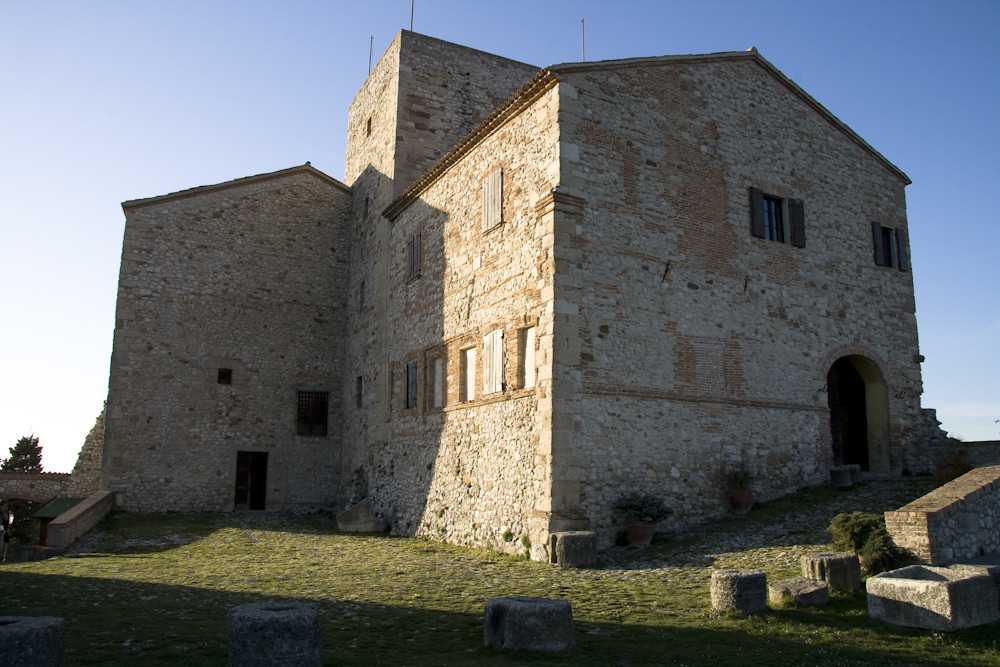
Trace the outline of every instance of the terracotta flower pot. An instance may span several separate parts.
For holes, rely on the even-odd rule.
[[[626,521],[627,532],[630,544],[637,546],[649,546],[655,533],[656,526],[656,522],[646,521],[641,519],[629,517]]]
[[[755,501],[755,497],[753,492],[748,490],[742,490],[738,491],[729,491],[728,497],[731,507],[736,514],[742,515],[748,513],[752,507]]]

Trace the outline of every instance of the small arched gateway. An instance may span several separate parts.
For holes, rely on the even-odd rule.
[[[873,361],[861,355],[849,355],[838,358],[832,365],[827,375],[828,399],[834,461],[835,465],[858,464],[862,470],[885,472],[890,469],[887,391],[883,373]]]

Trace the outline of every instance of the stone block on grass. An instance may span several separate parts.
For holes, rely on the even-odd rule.
[[[857,591],[861,589],[861,578],[860,561],[856,554],[849,552],[823,552],[804,555],[801,560],[802,577],[826,581],[830,588],[842,590]]]
[[[764,572],[756,569],[724,569],[713,571],[711,582],[711,598],[713,606],[716,610],[734,612],[742,614],[752,614],[767,608],[767,587],[766,576]]]
[[[593,564],[597,557],[597,536],[595,531],[564,531],[551,534],[550,555],[550,562],[565,567],[580,567]]]
[[[821,605],[829,602],[829,585],[824,581],[809,578],[800,577],[775,581],[768,584],[768,599],[771,604],[781,605],[790,603],[799,606]]]
[[[0,665],[42,667],[54,667],[63,665],[65,661],[65,642],[66,632],[64,619],[55,617],[0,616]]]
[[[263,602],[241,605],[230,609],[227,617],[230,665],[242,667],[293,667],[311,665],[317,666],[322,665],[322,649],[321,630],[318,610],[314,605],[302,603]]]
[[[571,603],[566,600],[531,597],[507,597],[487,600],[485,604],[485,619],[484,636],[486,645],[497,649],[511,650],[557,652],[574,647],[574,641]]]
[[[368,500],[364,500],[336,515],[336,523],[338,531],[352,533],[375,533],[384,532],[388,529],[387,522],[376,514],[372,502]]]
[[[996,588],[990,575],[954,569],[915,565],[872,576],[867,581],[868,610],[870,616],[895,625],[941,631],[952,631],[992,623],[1000,618]]]

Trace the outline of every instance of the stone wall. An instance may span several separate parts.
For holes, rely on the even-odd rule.
[[[58,497],[67,495],[62,492],[70,483],[71,475],[67,473],[36,473],[14,472],[0,472],[0,498],[26,500],[41,503],[46,503]]]
[[[376,458],[375,503],[382,512],[395,517],[396,532],[442,537],[452,542],[523,553],[526,537],[534,544],[544,544],[548,534],[529,525],[531,516],[547,510],[550,481],[549,458],[544,451],[549,415],[552,299],[552,228],[542,203],[553,189],[558,160],[557,91],[545,87],[533,91],[530,106],[495,129],[422,192],[419,198],[393,218],[388,303],[389,358],[392,375],[388,437]],[[490,332],[503,330],[503,389],[492,393],[485,386],[487,352],[484,340]],[[502,169],[502,223],[484,230],[482,196],[483,181]],[[522,369],[526,355],[518,341],[528,326],[538,331],[533,348],[535,383],[523,387]],[[406,364],[416,360],[418,394],[415,406],[406,407]],[[418,277],[408,275],[408,243],[419,233],[422,263]],[[463,390],[463,350],[475,349],[473,391]],[[434,360],[441,362],[442,405],[433,405]]]
[[[106,405],[99,415],[94,426],[86,438],[72,472],[71,481],[63,491],[63,495],[70,497],[84,498],[101,489],[102,456],[103,452]]]
[[[896,544],[912,552],[922,562],[933,565],[942,565],[957,561],[973,559],[986,555],[1000,554],[1000,465],[978,468],[942,486],[897,510],[885,513],[887,529]]]
[[[767,498],[825,480],[834,461],[826,389],[828,371],[836,358],[854,354],[868,360],[884,378],[888,432],[883,469],[897,471],[912,465],[909,425],[919,412],[920,376],[911,272],[874,265],[871,222],[906,229],[905,177],[751,53],[714,58],[651,59],[647,62],[560,66],[561,190],[583,200],[581,214],[568,220],[556,243],[556,313],[553,423],[563,426],[552,435],[564,454],[552,462],[567,475],[553,499],[571,510],[575,503],[608,544],[620,520],[610,512],[616,496],[632,490],[668,498],[681,525],[726,509],[719,477],[724,468],[745,463],[754,474],[757,496]],[[749,187],[805,203],[805,246],[751,236]]]
[[[343,384],[347,253],[342,234],[350,199],[347,187],[307,165],[273,173],[124,204],[127,220],[123,249],[105,433],[103,481],[123,508],[139,510],[233,510],[238,451],[267,453],[266,508],[273,509],[333,502],[337,495],[341,446],[339,393]],[[297,435],[297,391],[330,391],[327,436]]]

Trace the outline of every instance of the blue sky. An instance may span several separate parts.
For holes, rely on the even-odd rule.
[[[410,26],[410,0],[339,1],[107,0],[76,1],[0,0],[0,451],[3,456],[22,434],[40,436],[46,470],[69,471],[106,395],[124,217],[119,203],[310,162],[333,177],[343,178],[347,106],[367,75],[370,39],[376,61],[399,29]],[[907,198],[925,390],[923,406],[936,408],[945,429],[968,440],[1000,438],[1000,279],[995,268],[1000,242],[996,205],[1000,168],[1000,0],[903,0],[643,2],[416,0],[413,30],[539,66],[581,59],[581,19],[585,19],[587,60],[739,50],[752,46],[910,176]]]

